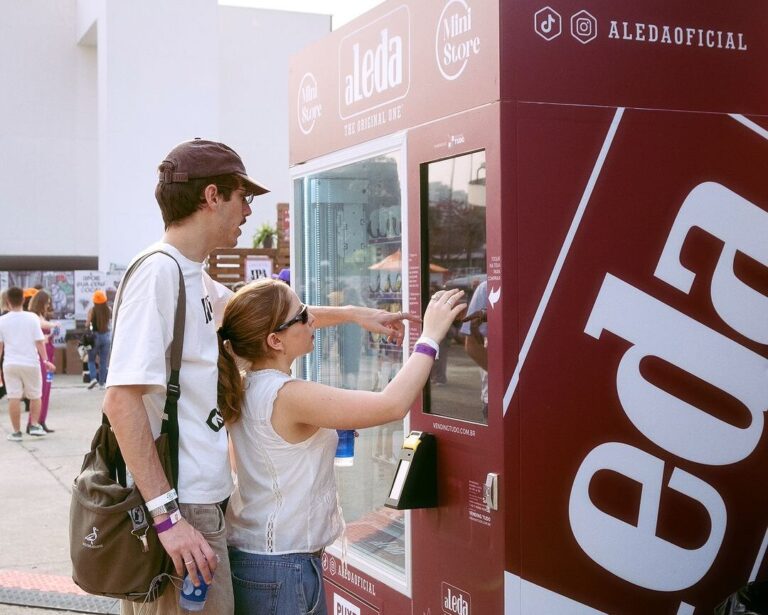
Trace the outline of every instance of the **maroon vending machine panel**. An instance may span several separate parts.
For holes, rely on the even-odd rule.
[[[768,168],[768,140],[761,126],[736,116],[633,110],[564,109],[560,107],[522,105],[517,108],[519,262],[521,323],[527,325],[518,369],[508,381],[506,417],[511,432],[519,434],[519,515],[510,531],[519,533],[520,551],[508,550],[508,561],[525,581],[558,592],[605,613],[668,613],[705,611],[760,573],[766,544],[765,494],[755,486],[765,481],[766,453],[763,419],[768,390],[764,309],[768,284],[762,234],[768,227],[768,199],[763,168]],[[581,181],[563,183],[581,169]],[[533,612],[522,595],[521,613]],[[542,203],[548,203],[546,219],[541,218]],[[560,245],[552,245],[553,234],[563,239]],[[544,147],[556,138],[558,148]]]
[[[505,474],[520,481],[508,485],[507,554],[506,613],[704,614],[750,580],[765,579],[766,523],[763,514],[767,456],[763,414],[768,406],[767,254],[762,238],[768,227],[768,126],[767,51],[764,35],[768,6],[755,1],[725,8],[717,3],[638,2],[555,3],[513,2],[502,4],[502,118],[503,184],[505,225],[517,231],[516,241],[503,247],[505,269],[516,260],[520,347],[516,360],[505,364]]]

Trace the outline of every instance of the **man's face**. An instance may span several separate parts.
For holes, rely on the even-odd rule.
[[[232,191],[232,192],[229,200],[222,200],[218,218],[219,234],[219,241],[218,245],[221,247],[235,247],[242,232],[240,227],[246,222],[246,218],[253,212],[248,201],[252,199],[244,188],[238,188]],[[219,195],[222,199],[224,195]]]

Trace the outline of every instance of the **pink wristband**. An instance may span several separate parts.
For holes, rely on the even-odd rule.
[[[168,530],[181,520],[181,514],[179,510],[174,510],[171,514],[169,518],[159,523],[154,525],[155,531],[159,534],[164,532]]]
[[[429,345],[421,343],[419,343],[414,346],[414,352],[424,354],[430,356],[433,360],[436,359],[437,351]]]

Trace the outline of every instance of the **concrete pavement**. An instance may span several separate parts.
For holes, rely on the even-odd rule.
[[[7,411],[7,399],[0,400],[0,492],[3,496],[0,514],[0,614],[23,615],[51,613],[50,608],[30,608],[8,604],[46,604],[67,612],[109,612],[105,610],[88,610],[85,597],[72,582],[67,533],[72,480],[78,472],[94,432],[101,420],[101,405],[104,393],[97,388],[89,391],[82,382],[81,376],[55,375],[47,423],[56,432],[40,438],[25,435],[21,443],[5,441],[11,429]],[[22,412],[22,430],[29,415]]]

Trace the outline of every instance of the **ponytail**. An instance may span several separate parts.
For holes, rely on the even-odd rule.
[[[218,370],[219,374],[217,391],[218,403],[219,408],[226,423],[235,423],[240,417],[244,394],[243,375],[240,371],[230,350],[220,332],[217,334],[219,349]]]

